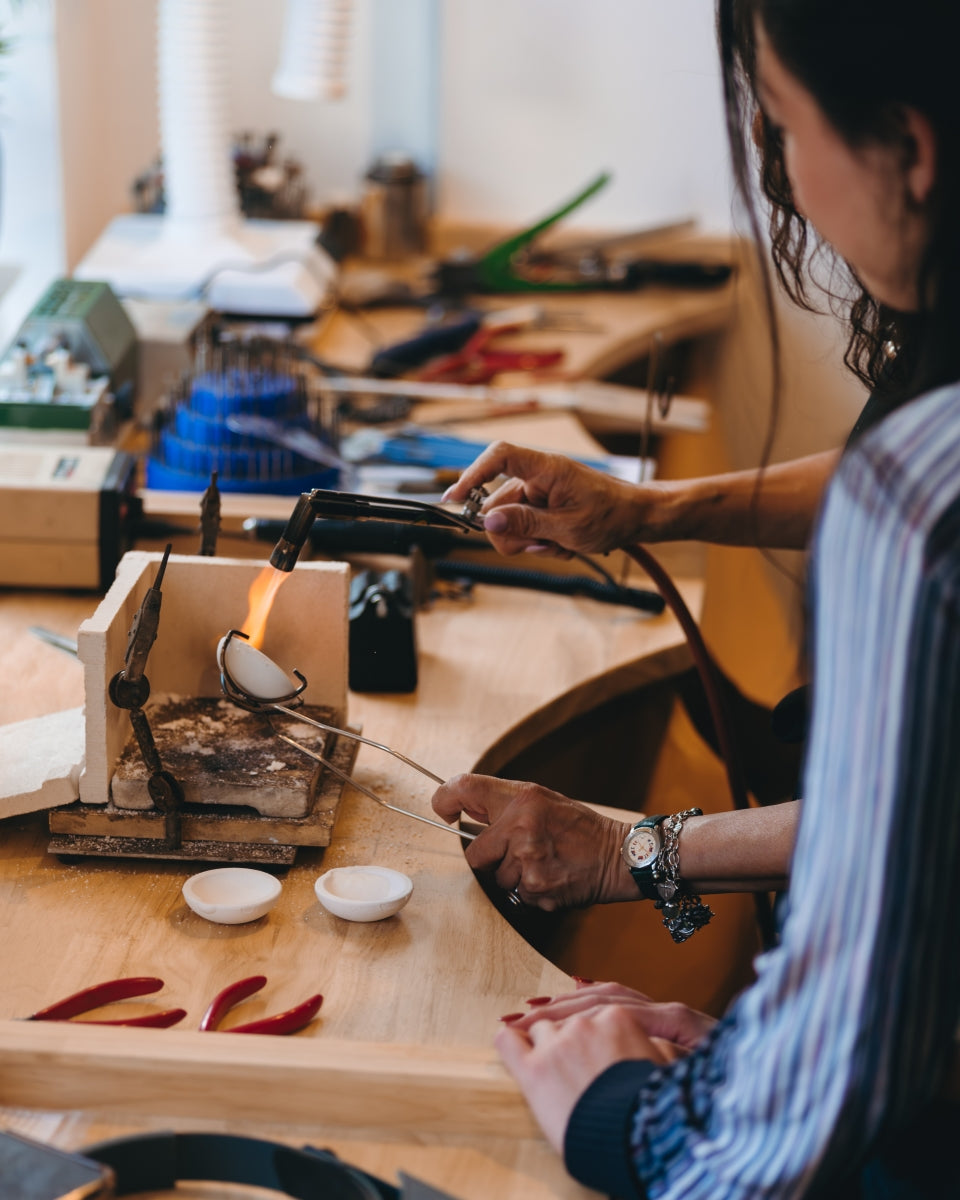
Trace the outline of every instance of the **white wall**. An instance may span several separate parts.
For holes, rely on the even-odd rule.
[[[730,193],[711,2],[705,0],[485,0],[481,3],[447,0],[442,6],[440,193],[441,209],[461,219],[525,222],[552,208],[606,168],[614,173],[613,182],[570,222],[628,229],[692,214],[712,229],[730,227]]]

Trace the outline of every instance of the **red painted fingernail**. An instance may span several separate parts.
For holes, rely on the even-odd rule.
[[[500,1022],[509,1023],[519,1020],[527,1014],[521,1012],[517,1012],[504,1015],[498,1018]]]
[[[524,1002],[531,1006],[538,1006],[547,1004],[552,1001],[553,997],[547,996],[540,996],[528,999]]]
[[[594,980],[576,975],[570,976],[578,986],[588,986],[594,984]]]

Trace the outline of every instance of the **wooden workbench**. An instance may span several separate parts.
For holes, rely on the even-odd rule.
[[[539,1135],[523,1100],[491,1046],[499,1015],[522,1008],[525,998],[569,989],[570,979],[531,948],[489,899],[468,869],[457,838],[377,808],[359,793],[348,791],[328,850],[304,853],[285,875],[281,901],[269,916],[247,926],[214,926],[189,912],[179,894],[188,866],[108,860],[63,864],[46,854],[43,817],[14,818],[0,824],[0,909],[4,926],[0,1021],[0,1125],[69,1147],[145,1127],[228,1129],[332,1147],[349,1161],[393,1181],[400,1168],[460,1197],[546,1198],[583,1196]],[[397,748],[445,777],[477,765],[492,773],[532,742],[613,697],[677,673],[690,660],[674,619],[536,592],[478,587],[471,605],[441,601],[418,618],[420,684],[413,696],[351,696],[349,716],[371,737]],[[0,593],[0,724],[82,703],[80,666],[27,633],[29,624],[43,624],[70,636],[96,605],[96,596]],[[160,1030],[24,1023],[16,1019],[95,981],[131,974],[158,974],[167,982],[157,1004],[189,1010],[182,1027]],[[370,925],[344,923],[319,909],[312,886],[321,869],[366,861],[395,866],[413,877],[414,897],[397,918]],[[268,987],[243,1007],[244,1020],[282,1010],[318,990],[327,997],[316,1024],[292,1039],[192,1033],[211,996],[228,982],[257,972],[268,976]],[[356,776],[388,798],[427,813],[432,785],[393,760],[362,746]],[[585,451],[596,448],[570,416],[512,418],[505,433],[515,440]],[[696,573],[678,580],[694,615],[701,607],[702,583]],[[664,938],[649,961],[652,980],[671,951]],[[703,328],[720,328],[730,297],[720,297],[713,315]]]

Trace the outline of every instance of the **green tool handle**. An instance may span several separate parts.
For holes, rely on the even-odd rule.
[[[485,254],[477,264],[477,275],[483,286],[492,291],[559,291],[583,289],[581,284],[564,284],[544,285],[525,280],[516,276],[512,268],[512,261],[516,252],[535,239],[538,235],[577,208],[607,184],[611,177],[610,172],[603,172],[577,195],[541,221],[498,244]]]

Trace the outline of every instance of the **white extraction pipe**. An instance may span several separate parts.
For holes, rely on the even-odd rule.
[[[227,0],[161,0],[158,9],[158,82],[160,127],[163,150],[167,232],[172,236],[193,235],[203,237],[230,230],[239,223],[239,209],[233,169],[227,109],[228,61],[226,46]]]
[[[279,96],[298,100],[341,99],[346,93],[346,71],[350,32],[352,0],[287,0],[280,61],[272,80],[272,90]]]

